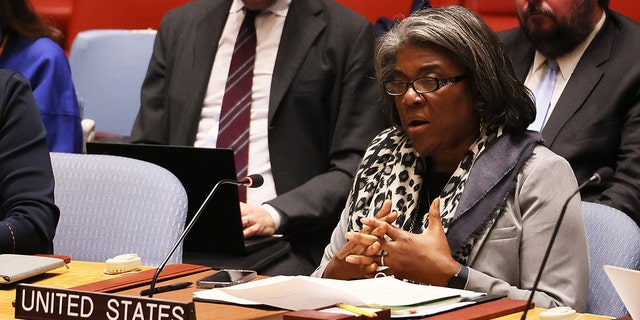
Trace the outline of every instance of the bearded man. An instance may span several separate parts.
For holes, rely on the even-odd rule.
[[[602,203],[623,211],[640,225],[640,62],[640,24],[608,8],[609,0],[514,0],[521,27],[498,33],[508,52],[518,77],[535,95],[537,107],[536,127],[529,128],[541,131],[547,145],[551,150],[568,159],[580,184],[587,181],[598,168],[609,167],[614,170],[614,178],[607,182],[586,187],[580,192],[583,200]]]

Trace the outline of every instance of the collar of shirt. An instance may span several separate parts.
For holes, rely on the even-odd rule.
[[[558,75],[560,75],[564,81],[567,81],[572,74],[584,52],[600,30],[604,24],[606,17],[606,11],[603,11],[603,15],[587,38],[572,51],[562,56],[557,58],[559,69]],[[538,51],[536,51],[532,67],[533,73],[545,73],[539,69],[545,66],[546,57]]]
[[[286,17],[291,1],[292,0],[277,0],[274,4],[264,10],[269,11],[274,14],[281,16]],[[241,0],[234,0],[232,4],[230,9],[230,13],[237,13],[243,9],[245,5]]]

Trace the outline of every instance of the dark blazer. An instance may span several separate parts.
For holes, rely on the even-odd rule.
[[[0,253],[32,254],[37,253],[53,253],[53,240],[59,217],[59,209],[54,203],[54,181],[49,152],[46,142],[46,131],[39,114],[38,108],[32,93],[28,80],[14,71],[0,70]]]
[[[598,202],[620,209],[629,215],[640,225],[640,64],[637,59],[640,55],[640,24],[615,12],[607,11],[607,18],[602,28],[585,51],[561,95],[542,133],[549,148],[569,161],[580,184],[586,181],[600,167],[608,166],[614,170],[614,179],[609,183],[584,188],[581,194],[583,200]],[[510,55],[518,78],[524,81],[534,57],[535,52],[520,28],[505,31],[499,34]]]
[[[314,263],[319,263],[322,252],[345,204],[352,177],[370,140],[383,128],[385,123],[374,78],[373,63],[374,32],[371,24],[362,17],[331,0],[293,0],[286,19],[273,74],[270,101],[268,136],[271,165],[278,197],[268,202],[286,215],[286,223],[280,231],[293,238],[292,245],[311,249]],[[218,44],[231,4],[231,0],[200,0],[182,6],[170,12],[164,17],[158,32],[153,53],[142,91],[142,106],[132,131],[132,140],[136,142],[182,145],[193,145],[205,94]]]

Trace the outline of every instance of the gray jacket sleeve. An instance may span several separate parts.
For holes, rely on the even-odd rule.
[[[341,247],[345,245],[347,241],[344,235],[347,231],[349,219],[348,208],[347,205],[343,211],[342,211],[339,223],[334,230],[331,236],[331,241],[326,247],[320,264],[318,267],[311,275],[317,277],[322,277],[327,266],[327,265],[332,258],[339,251]]]
[[[578,187],[572,171],[566,160],[554,154],[546,148],[541,146],[534,149],[534,154],[519,175],[514,195],[489,231],[476,242],[469,258],[468,264],[470,268],[466,289],[494,294],[506,294],[509,298],[527,300],[563,205],[566,200]],[[587,243],[580,196],[576,195],[570,201],[534,298],[536,306],[546,308],[561,306],[569,306],[580,312],[585,310],[589,273],[589,265]]]

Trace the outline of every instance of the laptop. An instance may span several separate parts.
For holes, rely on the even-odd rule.
[[[86,147],[89,154],[102,154],[129,157],[153,163],[166,169],[174,174],[182,183],[187,193],[188,199],[188,212],[186,224],[190,222],[217,182],[223,179],[237,180],[233,150],[229,149],[200,148],[184,146],[95,142],[88,142]],[[268,246],[281,239],[280,235],[244,239],[240,210],[238,192],[238,186],[223,183],[219,188],[203,211],[198,220],[184,240],[184,251],[202,253],[220,252],[236,255],[244,255]]]

